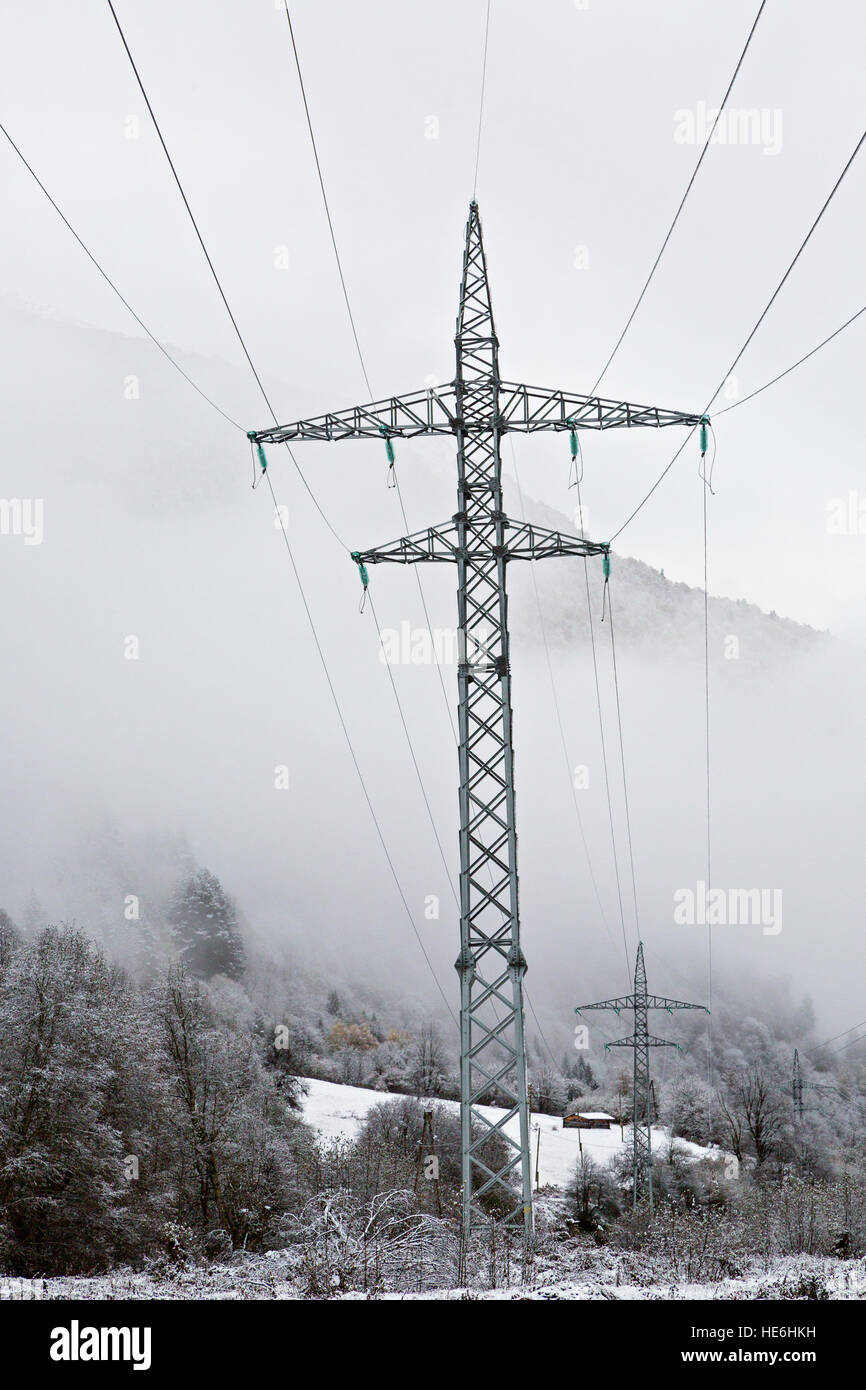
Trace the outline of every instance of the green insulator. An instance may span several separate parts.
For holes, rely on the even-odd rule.
[[[395,452],[390,438],[385,427],[381,425],[380,430],[384,438],[386,450],[386,454],[389,465],[395,464]]]
[[[608,550],[605,550],[602,554],[602,561],[603,575],[605,579],[609,579],[610,575],[610,554]]]
[[[570,432],[570,449],[572,458],[577,458],[579,453],[579,446],[578,437],[576,431],[572,428]]]
[[[267,471],[267,461],[264,449],[261,443],[257,443],[256,446],[259,464],[263,473]]]
[[[700,450],[702,455],[706,455],[708,444],[708,417],[701,417],[700,426]]]
[[[362,584],[365,589],[368,586],[369,580],[367,568],[360,558],[360,552],[350,552],[351,559],[355,562],[358,567]]]

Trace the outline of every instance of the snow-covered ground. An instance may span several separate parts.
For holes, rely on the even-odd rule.
[[[619,1125],[612,1125],[609,1130],[590,1130],[564,1129],[560,1118],[532,1113],[532,1176],[536,1181],[536,1156],[538,1156],[538,1186],[566,1187],[580,1158],[581,1150],[599,1164],[608,1165],[616,1155],[631,1150],[631,1128],[627,1125],[622,1134]],[[388,1093],[343,1085],[315,1079],[307,1079],[308,1094],[303,1103],[304,1119],[325,1138],[354,1137],[371,1108],[396,1097]],[[677,1138],[675,1148],[685,1156],[700,1158],[712,1151]],[[668,1131],[654,1126],[653,1142],[654,1152],[665,1152],[668,1146]],[[488,1119],[497,1120],[504,1112],[496,1107],[478,1107]],[[507,1132],[518,1138],[517,1123],[516,1118],[504,1127]],[[429,1101],[457,1111],[458,1105],[456,1101]]]
[[[866,1261],[845,1261],[801,1256],[747,1263],[740,1276],[698,1284],[677,1283],[642,1265],[639,1256],[609,1248],[597,1249],[591,1241],[563,1239],[561,1234],[545,1241],[534,1260],[526,1283],[516,1265],[509,1286],[491,1290],[475,1282],[471,1288],[431,1287],[425,1293],[366,1291],[353,1282],[334,1291],[334,1297],[381,1298],[591,1300],[808,1298],[859,1299],[866,1297]],[[29,1297],[52,1299],[297,1299],[309,1291],[303,1248],[298,1245],[254,1255],[238,1251],[228,1264],[200,1264],[154,1271],[121,1270],[94,1277],[64,1277],[34,1281]],[[533,1179],[535,1175],[535,1154],[539,1152],[540,1208],[554,1221],[564,1202],[561,1192],[571,1177],[582,1150],[603,1165],[630,1147],[631,1130],[563,1130],[561,1118],[533,1113]],[[306,1120],[325,1139],[355,1136],[369,1110],[394,1096],[380,1092],[307,1078],[303,1109]],[[698,1158],[711,1151],[677,1140],[684,1154]],[[656,1128],[653,1140],[661,1151],[669,1144],[667,1132]],[[497,1119],[503,1112],[486,1107],[488,1118]],[[457,1102],[432,1102],[457,1110]]]
[[[866,1265],[863,1260],[844,1261],[808,1256],[791,1256],[756,1265],[739,1277],[701,1283],[635,1282],[621,1265],[621,1259],[604,1250],[588,1255],[583,1247],[575,1260],[564,1246],[560,1260],[540,1259],[528,1282],[522,1282],[518,1271],[511,1285],[494,1289],[437,1288],[418,1294],[409,1291],[368,1293],[360,1289],[333,1296],[350,1299],[519,1300],[558,1301],[640,1301],[796,1299],[866,1300]],[[34,1291],[23,1296],[48,1300],[292,1300],[304,1297],[304,1279],[299,1275],[297,1255],[289,1251],[273,1251],[265,1255],[249,1256],[236,1263],[195,1266],[161,1274],[124,1270],[97,1276],[55,1278],[33,1281]],[[21,1296],[0,1291],[0,1299]]]

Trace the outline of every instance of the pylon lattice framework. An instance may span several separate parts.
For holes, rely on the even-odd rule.
[[[506,1225],[532,1230],[531,1185],[523,998],[526,963],[520,940],[506,568],[510,561],[605,554],[609,546],[509,519],[503,509],[500,444],[504,433],[698,425],[701,416],[502,381],[478,207],[472,202],[467,224],[456,338],[456,375],[449,385],[404,395],[249,434],[258,445],[306,440],[385,439],[447,434],[456,437],[459,508],[449,522],[352,555],[365,579],[367,565],[382,563],[448,562],[457,564],[460,648],[458,670],[460,857],[460,952],[456,964],[460,980],[461,1110],[464,1233],[491,1220],[478,1205],[482,1198]],[[490,1120],[475,1107],[487,1098],[504,1107],[501,1119]],[[495,1158],[494,1137],[504,1140],[506,1158]],[[512,1183],[519,1170],[519,1198]]]
[[[634,1029],[632,1035],[605,1044],[605,1050],[614,1047],[630,1047],[634,1052],[633,1075],[633,1202],[636,1207],[643,1192],[647,1192],[651,1207],[653,1202],[649,1056],[651,1047],[680,1046],[676,1043],[649,1034],[648,1013],[650,1009],[662,1009],[670,1013],[681,1010],[702,1010],[708,1013],[707,1007],[648,993],[643,944],[639,942],[636,957],[633,994],[576,1007],[574,1012],[579,1015],[588,1011],[613,1011],[618,1015],[623,1010],[634,1010]]]

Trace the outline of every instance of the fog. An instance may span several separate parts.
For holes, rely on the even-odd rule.
[[[360,791],[266,488],[253,489],[248,444],[197,396],[126,317],[7,147],[1,149],[7,204],[0,306],[1,496],[41,500],[42,543],[2,534],[2,906],[18,918],[33,891],[53,919],[119,915],[125,892],[157,899],[177,871],[177,834],[238,900],[252,932],[301,960],[441,1011]],[[782,930],[720,925],[712,934],[719,990],[766,979],[812,997],[824,1024],[861,1016],[861,907],[864,536],[827,530],[827,505],[860,485],[862,447],[854,415],[864,332],[860,323],[785,382],[719,422],[715,496],[710,500],[712,884],[782,893]],[[480,200],[505,376],[587,391],[620,329],[696,157],[672,140],[673,110],[720,98],[754,6],[673,4],[644,21],[645,5],[552,6],[549,25],[526,24],[516,3],[495,5]],[[449,379],[484,7],[298,5],[296,26],[355,307],[377,395]],[[228,289],[286,421],[365,399],[325,229],[282,16],[263,7],[198,6],[157,4],[120,10]],[[813,8],[797,3],[767,17],[737,100],[784,111],[781,150],[714,149],[655,289],[604,385],[608,394],[698,410],[768,297],[858,138],[857,103],[845,80],[865,22],[853,6],[831,11],[812,35]],[[142,105],[106,16],[5,5],[4,119],[72,221],[195,381],[246,428],[270,423],[226,325],[150,128],[125,140],[124,121]],[[639,916],[653,990],[704,1000],[707,928],[674,922],[675,894],[706,879],[701,507],[696,443],[619,543],[611,577]],[[555,560],[536,569],[567,750],[561,747],[532,579],[526,566],[510,567],[522,921],[530,995],[553,1039],[568,1036],[575,1002],[626,988],[581,562]],[[380,651],[354,566],[319,517],[286,454],[272,450],[271,473],[308,601],[365,780],[417,927],[452,1004],[456,1001],[457,918]],[[776,373],[860,306],[852,268],[862,256],[863,173],[855,167],[806,261],[740,370],[743,394]],[[301,445],[295,454],[326,515],[351,549],[394,539],[404,527],[379,444]],[[457,758],[436,667],[408,660],[391,667],[452,878],[457,870]],[[672,431],[585,437],[588,534],[603,539],[624,520],[680,442]],[[412,529],[454,512],[454,460],[442,441],[396,442],[398,474]],[[547,437],[515,442],[527,513],[552,526],[574,525],[567,442]],[[596,633],[628,952],[636,942],[607,624]],[[385,565],[371,574],[380,627],[424,628],[414,573]],[[454,573],[432,566],[421,576],[434,630],[456,625]],[[86,85],[64,62],[73,29],[102,78]],[[507,449],[506,506],[519,515],[520,501]],[[602,907],[598,904],[577,823],[576,799]],[[591,600],[601,615],[601,574],[590,566]],[[575,245],[590,246],[589,270],[574,269]],[[424,140],[428,113],[439,113],[440,138]],[[451,664],[443,672],[453,713],[457,680]],[[589,785],[570,789],[578,765]],[[288,245],[288,272],[273,260]]]

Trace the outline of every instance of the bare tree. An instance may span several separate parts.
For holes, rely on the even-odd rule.
[[[423,1027],[416,1040],[411,1074],[413,1091],[417,1097],[429,1097],[441,1094],[443,1087],[447,1081],[447,1058],[436,1028],[431,1022]]]
[[[781,1134],[783,1119],[779,1098],[779,1089],[769,1075],[756,1064],[748,1070],[730,1077],[725,1092],[719,1094],[719,1102],[730,1147],[737,1158],[742,1159],[747,1134],[750,1139],[759,1167],[774,1152]]]

